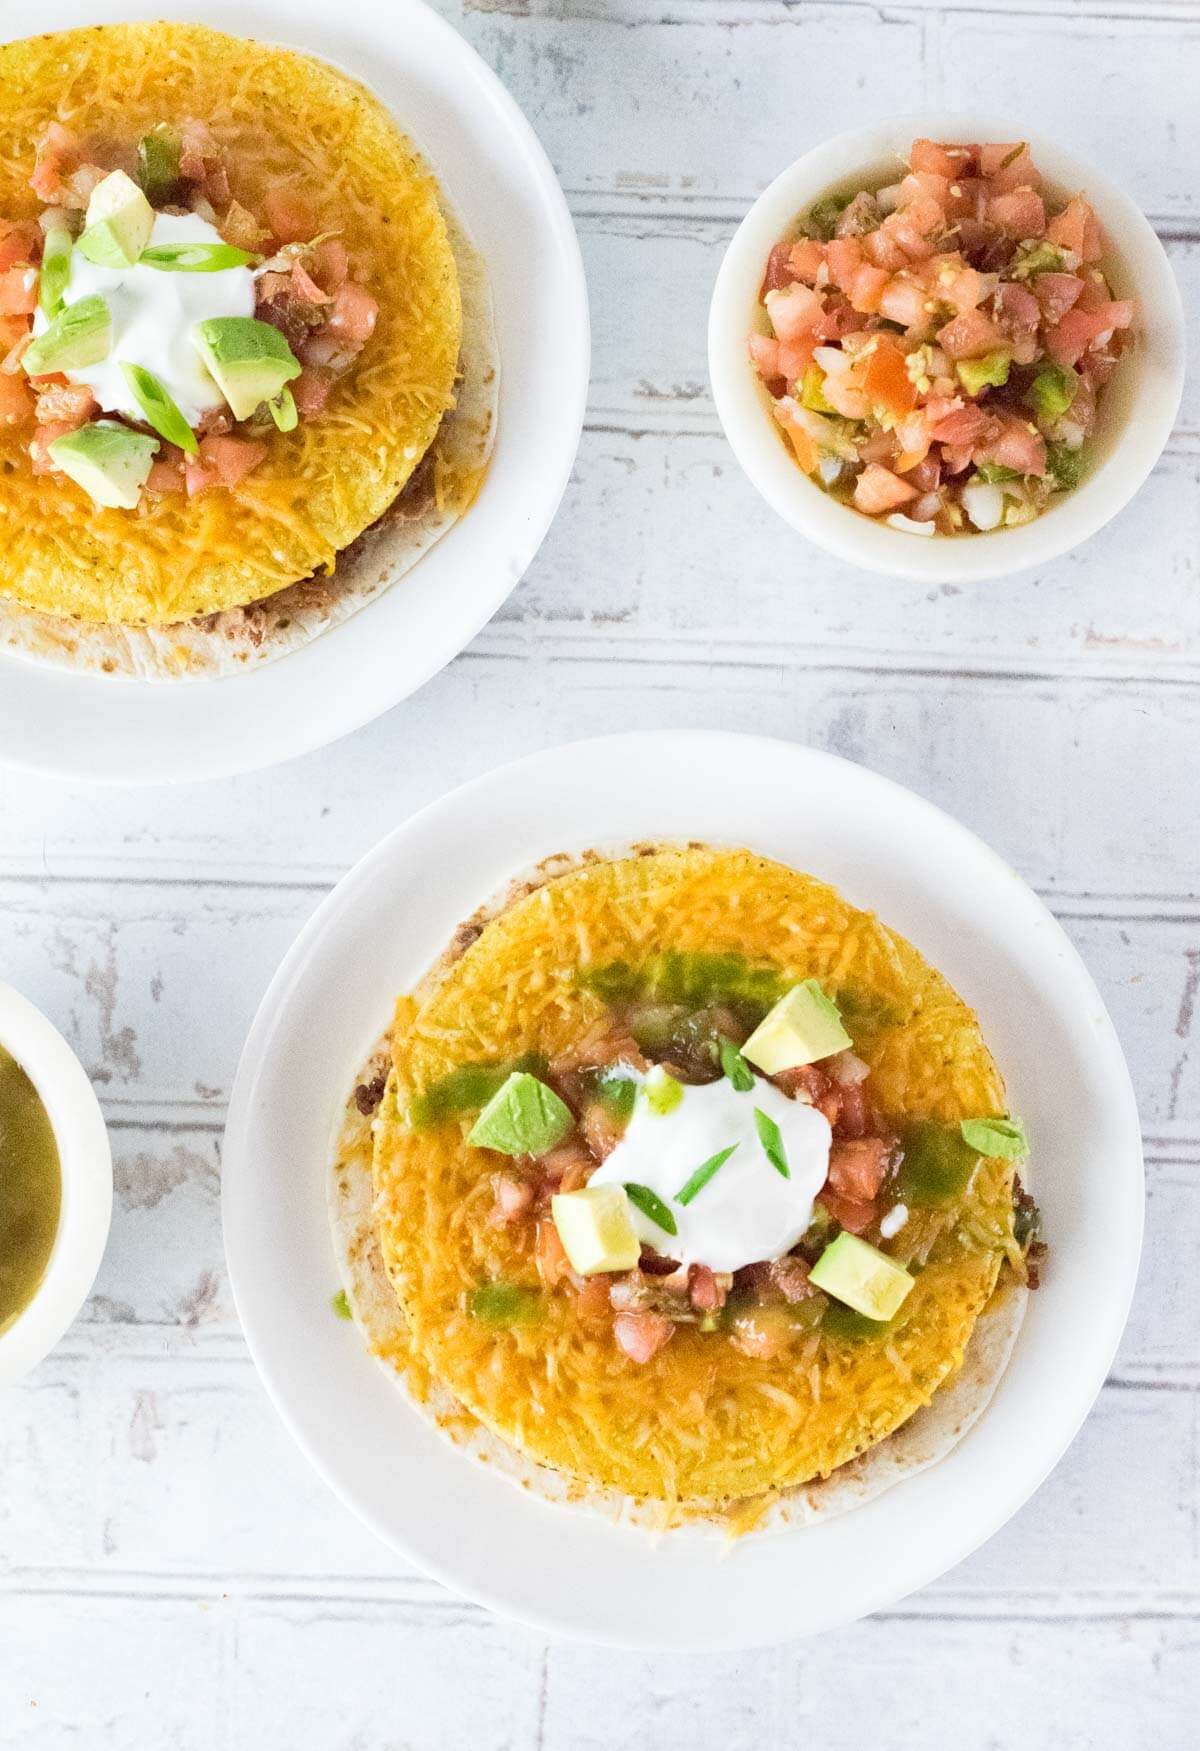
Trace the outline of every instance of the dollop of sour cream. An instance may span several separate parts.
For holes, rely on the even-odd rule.
[[[709,1085],[684,1087],[676,1105],[667,1113],[656,1113],[641,1086],[624,1136],[591,1178],[590,1185],[634,1183],[649,1188],[667,1205],[677,1225],[677,1237],[667,1234],[635,1205],[630,1211],[641,1241],[682,1264],[701,1263],[718,1272],[730,1272],[750,1263],[782,1257],[796,1244],[811,1223],[814,1201],[827,1176],[832,1132],[825,1116],[760,1079],[744,1094],[724,1078]],[[786,1180],[769,1161],[756,1127],[756,1107],[778,1126],[790,1174]],[[685,1206],[676,1196],[705,1160],[735,1144],[734,1152]]]
[[[254,315],[255,281],[249,268],[238,267],[207,273],[165,271],[141,264],[116,269],[97,266],[75,251],[72,256],[70,276],[63,299],[69,305],[97,292],[105,298],[111,311],[113,338],[110,354],[98,364],[64,372],[70,382],[88,385],[102,409],[144,423],[144,415],[121,370],[122,361],[140,365],[160,380],[190,425],[196,425],[204,414],[226,405],[220,391],[201,361],[190,337],[194,325],[207,318]],[[197,215],[156,214],[150,242],[154,245],[223,241],[215,227]],[[35,315],[34,334],[44,332],[49,322],[40,309]]]

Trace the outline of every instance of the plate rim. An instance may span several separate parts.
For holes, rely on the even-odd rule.
[[[661,729],[618,733],[545,747],[468,779],[399,822],[353,865],[308,918],[280,963],[250,1027],[231,1093],[223,1149],[222,1226],[232,1293],[248,1349],[273,1407],[306,1458],[335,1496],[392,1549],[450,1591],[553,1638],[602,1646],[700,1651],[768,1646],[843,1626],[904,1599],[970,1556],[1022,1508],[1065,1454],[1099,1396],[1124,1330],[1136,1285],[1143,1241],[1145,1192],[1142,1138],[1133,1085],[1118,1035],[1084,960],[1040,896],[978,835],[925,797],[881,773],[831,753],[782,738],[706,729]],[[1125,1251],[1116,1262],[1119,1293],[1108,1304],[1105,1334],[1089,1359],[1086,1390],[1076,1392],[1073,1411],[1014,1489],[998,1487],[995,1499],[948,1555],[943,1551],[912,1563],[899,1585],[890,1577],[864,1588],[855,1604],[802,1627],[786,1624],[768,1634],[719,1631],[657,1637],[623,1634],[619,1626],[570,1621],[514,1603],[489,1580],[466,1579],[456,1564],[433,1559],[348,1488],[297,1414],[261,1352],[243,1270],[236,1203],[244,1179],[255,1092],[288,1006],[322,937],[390,861],[407,836],[471,803],[499,777],[518,779],[539,765],[567,757],[645,751],[648,744],[696,749],[720,747],[744,757],[759,749],[809,767],[845,775],[949,831],[1015,886],[1023,904],[1074,970],[1077,985],[1094,1005],[1092,1052],[1104,1054],[1120,1152],[1129,1162],[1120,1190],[1129,1226]],[[822,1533],[835,1522],[763,1536],[767,1539]],[[870,1513],[877,1503],[868,1503],[843,1519]],[[915,1477],[884,1493],[888,1502]],[[540,1504],[552,1513],[573,1512],[553,1504]]]

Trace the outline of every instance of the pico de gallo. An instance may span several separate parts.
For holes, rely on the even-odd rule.
[[[346,248],[336,232],[319,233],[313,202],[300,185],[273,185],[248,205],[236,198],[237,170],[204,122],[187,118],[121,144],[84,140],[54,121],[39,143],[30,185],[44,208],[36,219],[0,220],[0,426],[28,428],[32,472],[68,474],[100,504],[135,509],[143,495],[200,494],[237,485],[265,459],[269,432],[320,417],[338,376],[349,368],[376,328],[378,301],[352,274]]]
[[[772,397],[772,412],[802,471],[829,493],[868,517],[915,536],[971,534],[1029,523],[1083,478],[1100,395],[1130,341],[1136,305],[1115,295],[1103,265],[1104,241],[1094,210],[1080,193],[1060,205],[1047,193],[1026,143],[956,145],[916,139],[903,176],[890,185],[822,198],[805,215],[797,235],[780,241],[770,251],[760,296],[767,329],[749,336],[750,359]]]

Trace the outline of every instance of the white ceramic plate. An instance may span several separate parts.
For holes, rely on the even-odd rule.
[[[915,113],[837,136],[811,150],[779,174],[753,205],[730,242],[715,283],[709,318],[709,368],[718,415],[740,464],[768,503],[799,532],[845,561],[879,572],[936,583],[983,580],[1046,564],[1092,536],[1124,507],[1151,472],[1170,436],[1182,394],[1186,362],[1184,313],[1178,286],[1162,245],[1135,202],[1101,170],[1026,121],[969,113]],[[770,398],[748,359],[746,338],[756,325],[759,291],[769,251],[818,197],[861,176],[865,184],[894,175],[916,137],[940,140],[1026,141],[1050,189],[1063,197],[1083,191],[1095,208],[1106,238],[1104,264],[1112,273],[1117,294],[1137,299],[1136,341],[1100,397],[1098,425],[1087,447],[1091,461],[1087,478],[1031,524],[958,539],[922,538],[899,532],[846,508],[803,475],[782,443],[770,410]]]
[[[187,18],[317,54],[363,80],[386,103],[425,156],[489,266],[502,370],[497,445],[483,489],[468,515],[395,587],[305,648],[248,676],[175,684],[76,675],[0,652],[0,759],[29,770],[96,782],[158,783],[212,778],[278,762],[330,742],[379,715],[422,685],[467,644],[522,577],[550,524],[569,476],[582,426],[590,358],[587,297],[578,245],[564,198],[534,133],[496,77],[453,29],[418,0],[360,0],[340,7],[323,0],[207,0],[203,7],[164,0],[43,0],[34,16],[4,9],[5,36],[139,18]]]
[[[351,872],[311,918],[274,979],[250,1033],[234,1088],[224,1152],[223,1228],[234,1293],[251,1350],[280,1414],[321,1475],[382,1537],[452,1589],[547,1630],[614,1644],[715,1648],[771,1643],[836,1625],[887,1605],[960,1561],[1018,1509],[1065,1450],[1103,1382],[1127,1315],[1141,1244],[1143,1189],[1139,1129],[1128,1073],[1100,996],[1060,927],[1017,875],[970,833],[914,794],[849,762],[785,743],[717,733],[672,732],[600,739],[539,754],[465,785],[397,829]],[[747,845],[825,878],[910,938],[976,1010],[1035,1145],[1033,1182],[1044,1209],[1052,1257],[997,1395],[982,1420],[947,1459],[859,1509],[824,1524],[729,1542],[702,1528],[652,1540],[589,1511],[540,1501],[456,1450],[418,1413],[328,1304],[338,1279],[326,1214],[325,1167],[333,1125],[356,1072],[405,990],[444,947],[456,924],[514,875],[552,852],[684,836]],[[628,780],[638,770],[669,776],[647,791]]]

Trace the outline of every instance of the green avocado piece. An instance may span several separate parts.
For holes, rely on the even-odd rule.
[[[302,368],[283,335],[271,325],[250,317],[222,317],[203,320],[192,331],[193,343],[224,396],[236,419],[248,419],[260,404],[277,399],[286,384],[301,374]]]
[[[112,338],[111,314],[107,303],[101,295],[93,294],[63,308],[46,329],[26,348],[21,360],[22,367],[29,376],[83,369],[103,361],[111,350]]]
[[[167,205],[175,194],[180,179],[181,141],[179,135],[162,123],[139,141],[137,152],[137,179],[150,204],[161,207]]]
[[[112,421],[96,421],[52,441],[46,448],[55,465],[79,485],[96,504],[106,508],[135,509],[159,446],[159,441]]]
[[[88,205],[84,229],[76,246],[83,256],[97,265],[115,269],[133,267],[148,243],[154,225],[154,212],[144,193],[124,171],[117,169],[104,178],[93,191]]]
[[[1072,368],[1045,363],[1033,379],[1028,392],[1029,399],[1039,423],[1051,425],[1069,410],[1079,390],[1080,378]]]
[[[512,1073],[483,1109],[467,1137],[467,1144],[514,1156],[543,1154],[562,1140],[574,1123],[572,1112],[553,1090],[528,1072],[517,1071]]]
[[[867,1318],[883,1322],[892,1318],[913,1288],[914,1278],[881,1251],[849,1232],[843,1232],[830,1244],[810,1272],[809,1281],[815,1286]]]
[[[969,395],[978,396],[983,389],[989,386],[1002,386],[1007,380],[1011,364],[1010,353],[998,350],[978,359],[963,359],[956,362],[956,369],[960,382]]]
[[[970,1145],[959,1131],[928,1120],[917,1120],[907,1125],[902,1132],[903,1156],[898,1172],[897,1198],[914,1208],[940,1208],[952,1203],[965,1189],[980,1157],[980,1151]]]
[[[791,989],[779,1000],[742,1047],[742,1057],[769,1076],[784,1070],[810,1064],[849,1048],[853,1042],[843,1026],[837,1005],[827,996],[816,979],[809,979]]]

